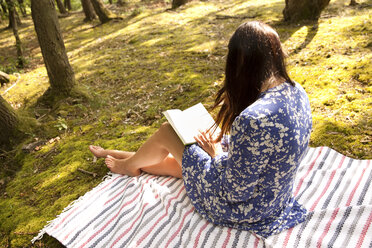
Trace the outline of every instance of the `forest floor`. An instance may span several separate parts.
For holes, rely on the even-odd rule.
[[[14,38],[11,30],[5,30],[7,23],[0,23],[0,70],[11,74],[11,82],[0,88],[0,93],[17,111],[23,120],[33,123],[26,140],[12,151],[0,155],[0,247],[30,247],[30,241],[47,222],[53,219],[71,202],[97,185],[108,171],[101,158],[96,163],[88,149],[89,143],[109,148],[135,151],[148,136],[165,120],[161,112],[171,108],[183,109],[199,102],[211,107],[214,95],[223,82],[228,40],[238,25],[247,20],[261,20],[273,26],[278,32],[289,55],[288,61],[290,76],[304,87],[309,96],[313,114],[313,129],[310,146],[328,146],[348,156],[358,159],[372,159],[372,109],[371,89],[372,5],[369,0],[359,0],[359,5],[352,7],[348,6],[349,0],[332,0],[317,22],[284,23],[281,18],[285,0],[227,0],[193,1],[176,10],[169,10],[170,3],[133,0],[124,8],[110,7],[114,12],[123,16],[123,20],[100,25],[98,20],[86,23],[78,5],[74,5],[76,9],[67,17],[59,19],[69,59],[74,71],[79,88],[87,95],[87,99],[65,99],[51,108],[35,103],[48,87],[48,78],[43,62],[31,18],[25,18],[19,32],[24,45],[27,67],[19,71],[15,67],[16,54]],[[22,152],[22,145],[37,141],[45,141],[32,152]],[[51,239],[45,238],[35,243],[35,247],[53,247],[58,244]]]

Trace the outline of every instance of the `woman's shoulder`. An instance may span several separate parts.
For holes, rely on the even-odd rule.
[[[271,111],[276,111],[286,105],[291,104],[298,101],[298,99],[308,99],[307,95],[303,87],[297,82],[293,81],[293,84],[289,83],[290,82],[285,82],[262,93],[256,102],[246,108],[243,112],[265,112],[267,113]]]
[[[286,95],[289,93],[291,94],[296,93],[306,94],[305,90],[304,89],[300,84],[295,81],[291,81],[293,82],[283,82],[283,83],[271,88],[270,88],[264,92],[260,95],[259,99],[264,98],[270,98],[268,97],[269,95],[271,99],[273,97],[277,97],[281,96]]]
[[[265,94],[261,95],[259,99],[245,109],[237,116],[235,120],[241,124],[246,123],[248,124],[266,122],[272,119],[277,119],[288,114],[288,106],[292,105],[300,99],[308,98],[307,97],[306,93],[301,85],[295,82],[294,86],[288,83],[284,83],[268,90]]]

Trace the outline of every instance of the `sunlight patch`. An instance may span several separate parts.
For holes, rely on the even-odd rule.
[[[40,188],[44,188],[49,186],[64,178],[70,174],[71,173],[77,170],[78,167],[81,166],[81,162],[77,161],[76,161],[59,169],[55,174],[55,175],[47,179],[41,184]]]
[[[213,40],[211,41],[205,42],[199,45],[194,46],[186,50],[186,51],[203,52],[210,52],[217,46],[217,42]]]

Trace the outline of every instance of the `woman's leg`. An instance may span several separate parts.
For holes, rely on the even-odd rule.
[[[136,176],[140,174],[142,170],[158,175],[160,174],[171,175],[181,177],[182,173],[181,165],[184,146],[183,144],[169,123],[164,123],[139,149],[134,155],[124,159],[117,159],[112,156],[108,155],[106,159],[106,163],[109,169],[113,172],[121,174],[125,174],[131,176]],[[173,158],[169,157],[169,153],[172,153]]]
[[[180,165],[175,159],[173,156],[168,156],[161,162],[157,164],[146,167],[142,167],[141,170],[150,174],[162,176],[171,176],[179,178],[182,178],[182,170]]]
[[[141,170],[150,174],[164,176],[171,176],[179,178],[182,178],[182,171],[180,166],[173,156],[169,155],[164,160],[157,164],[146,167],[141,168]],[[135,154],[135,152],[130,152],[117,150],[113,150],[105,149],[99,146],[90,145],[89,148],[93,155],[98,158],[105,157],[109,155],[117,159],[125,159]]]
[[[95,157],[100,158],[106,157],[109,155],[115,158],[120,159],[124,159],[129,157],[135,154],[135,152],[131,152],[116,150],[111,150],[105,149],[99,146],[90,145],[89,148]]]

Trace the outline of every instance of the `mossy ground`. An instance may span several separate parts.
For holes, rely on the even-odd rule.
[[[328,146],[346,155],[361,159],[372,159],[371,142],[372,128],[371,111],[371,41],[371,3],[366,0],[359,0],[359,6],[347,7],[348,1],[334,0],[323,13],[318,22],[304,22],[296,24],[283,24],[281,11],[284,7],[284,0],[229,0],[193,1],[174,11],[167,10],[170,6],[169,2],[132,0],[124,8],[110,7],[114,12],[123,16],[123,20],[100,25],[98,20],[90,23],[83,23],[84,16],[79,10],[79,1],[73,1],[75,10],[70,16],[60,19],[65,45],[80,89],[90,96],[88,100],[70,98],[62,101],[52,108],[36,104],[37,100],[48,87],[48,79],[30,17],[26,18],[19,30],[25,49],[27,67],[19,72],[15,67],[16,59],[15,42],[11,30],[0,30],[0,66],[8,73],[18,72],[20,77],[17,83],[18,74],[12,75],[11,82],[0,89],[1,94],[13,84],[18,83],[3,96],[25,120],[33,118],[37,119],[23,144],[43,139],[48,142],[30,154],[21,151],[22,144],[0,158],[1,167],[0,174],[0,247],[31,247],[30,240],[49,220],[54,219],[69,203],[96,186],[108,171],[101,160],[94,164],[87,148],[88,144],[97,144],[107,148],[134,150],[164,121],[161,111],[171,108],[185,108],[200,101],[209,106],[213,100],[213,95],[223,81],[226,47],[229,38],[238,25],[244,21],[256,19],[265,21],[276,28],[289,55],[288,61],[290,76],[302,85],[308,93],[312,106],[314,126],[310,146]],[[44,239],[33,246],[52,247],[58,245],[52,239]],[[96,173],[97,177],[82,173],[78,168]]]

